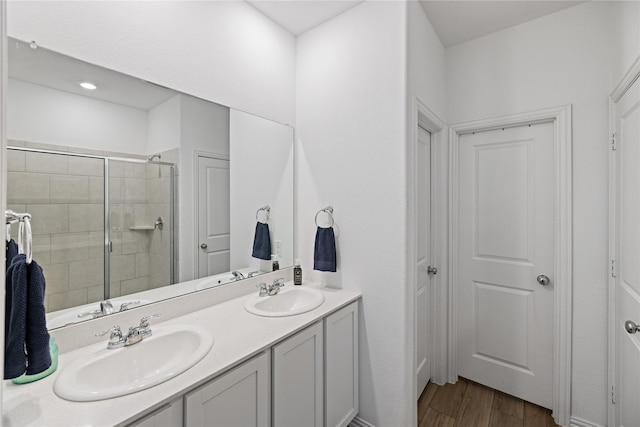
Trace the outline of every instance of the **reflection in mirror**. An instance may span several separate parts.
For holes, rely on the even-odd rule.
[[[10,38],[7,122],[8,209],[32,214],[34,258],[42,265],[47,283],[45,301],[50,329],[124,310],[193,291],[229,283],[272,270],[272,260],[251,257],[257,221],[268,225],[271,253],[277,256],[281,268],[293,265],[293,132],[292,128],[71,58],[42,48],[33,49],[26,43]],[[83,89],[79,83],[92,83],[96,89]],[[269,206],[268,218],[259,208]]]

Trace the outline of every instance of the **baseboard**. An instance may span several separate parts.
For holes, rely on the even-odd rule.
[[[374,425],[369,423],[363,419],[357,416],[350,422],[349,427],[375,427]]]
[[[575,417],[571,417],[570,423],[570,427],[603,427],[605,426],[599,424],[593,423],[589,421]]]

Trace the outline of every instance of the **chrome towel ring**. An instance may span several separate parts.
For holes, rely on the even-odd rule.
[[[30,222],[32,216],[28,213],[17,213],[11,210],[5,210],[5,221],[7,225],[9,225],[14,222],[19,222],[18,239],[18,247],[19,253],[26,255],[26,260],[27,264],[30,264],[32,260],[32,232]],[[8,234],[7,236],[8,240],[10,237]]]
[[[268,205],[267,205],[260,207],[256,212],[256,219],[258,222],[267,223],[270,217],[270,206]],[[263,221],[260,220],[259,215],[261,211],[264,212],[264,213],[266,217]]]
[[[329,224],[328,228],[331,227],[335,224],[335,221],[333,215],[333,211],[334,211],[332,206],[328,206],[322,209],[321,209],[316,213],[315,218],[315,223],[317,227],[321,227],[318,223],[318,218],[319,214],[323,212],[327,214],[329,217],[331,221],[330,226]]]

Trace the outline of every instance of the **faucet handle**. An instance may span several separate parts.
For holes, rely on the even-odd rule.
[[[105,335],[110,332],[111,333],[110,338],[111,341],[114,338],[122,338],[122,332],[120,326],[116,325],[111,328],[97,333],[95,335],[96,337],[100,337]]]
[[[102,314],[103,313],[99,310],[95,310],[93,311],[83,312],[77,315],[78,318],[88,317],[86,316],[100,317]]]
[[[153,314],[153,315],[143,317],[140,322],[140,327],[141,327],[145,328],[149,326],[149,320],[153,318],[157,318],[162,316],[163,315],[161,313]]]
[[[131,301],[122,303],[120,306],[120,307],[119,311],[123,311],[128,310],[131,305],[135,305],[140,304],[141,301],[139,300],[134,300],[136,301]]]
[[[282,287],[286,285],[282,282],[280,281],[284,281],[284,278],[276,278],[278,279],[274,279],[272,286],[273,287]]]

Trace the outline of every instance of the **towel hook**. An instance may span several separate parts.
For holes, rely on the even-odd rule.
[[[270,217],[270,206],[268,205],[267,205],[260,207],[256,212],[256,220],[260,222],[267,223]],[[265,213],[266,217],[264,220],[265,221],[260,221],[259,216],[259,214],[261,211]]]
[[[321,227],[318,223],[318,215],[323,212],[324,212],[328,215],[331,220],[331,223],[328,228],[332,227],[335,223],[334,217],[333,216],[333,212],[334,210],[332,206],[328,206],[322,209],[321,209],[316,213],[315,218],[315,223],[317,227]]]

